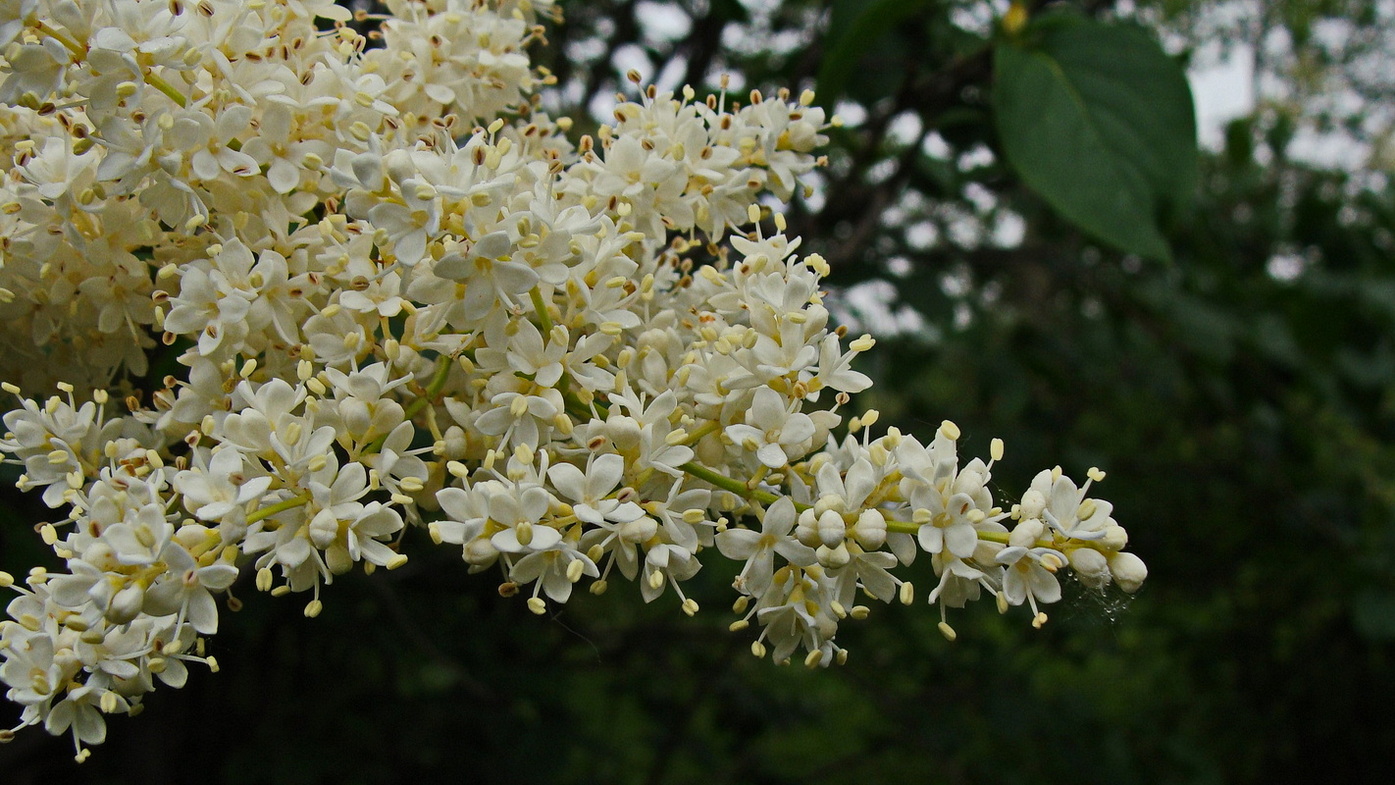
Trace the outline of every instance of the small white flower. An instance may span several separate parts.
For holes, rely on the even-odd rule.
[[[238,576],[238,569],[224,560],[205,565],[191,555],[180,542],[172,542],[163,550],[162,559],[167,566],[167,573],[154,583],[145,595],[145,611],[154,615],[177,614],[180,620],[187,621],[201,634],[215,634],[218,627],[218,611],[211,592],[226,590]],[[199,539],[202,532],[196,531],[202,527],[185,527],[191,530],[180,539]]]
[[[249,477],[247,471],[248,465],[242,453],[232,448],[215,452],[204,469],[195,468],[179,472],[175,479],[175,486],[183,495],[186,507],[199,519],[207,521],[219,521],[260,498],[269,488],[274,479],[269,475]]]
[[[1019,605],[1026,601],[1030,603],[1035,614],[1037,602],[1054,603],[1061,598],[1061,590],[1055,572],[1067,563],[1066,557],[1058,551],[1045,547],[1026,548],[1019,546],[1010,546],[998,552],[995,561],[1006,566],[1003,581],[1003,592],[1010,604]]]
[[[759,461],[768,468],[777,469],[784,467],[795,457],[801,454],[801,448],[809,443],[816,429],[809,415],[799,412],[792,412],[788,403],[779,393],[767,387],[762,387],[756,390],[751,409],[746,413],[746,423],[727,426],[726,432],[733,442],[754,453]]]
[[[765,511],[759,532],[742,528],[731,528],[717,534],[716,545],[727,558],[745,563],[734,584],[741,592],[759,596],[768,588],[774,572],[774,558],[777,554],[790,563],[803,568],[816,562],[814,550],[791,537],[796,519],[794,504],[788,497],[783,497]]]

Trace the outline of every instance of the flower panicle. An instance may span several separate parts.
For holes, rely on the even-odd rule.
[[[1057,469],[1041,472],[1015,505],[993,498],[989,479],[1003,448],[961,463],[958,428],[946,421],[925,441],[891,427],[875,436],[876,411],[849,416],[852,397],[873,383],[854,363],[875,341],[833,325],[820,282],[831,271],[768,205],[805,189],[832,120],[805,95],[751,93],[747,102],[646,88],[594,134],[571,138],[572,121],[543,113],[537,96],[555,80],[526,57],[553,2],[390,2],[374,49],[330,0],[301,0],[261,14],[234,0],[166,4],[21,2],[4,4],[0,33],[8,63],[0,78],[0,146],[15,166],[0,184],[0,323],[8,336],[0,377],[16,404],[4,412],[0,454],[61,518],[37,529],[65,567],[0,580],[15,595],[0,626],[0,679],[22,711],[19,724],[72,736],[79,761],[105,738],[107,714],[137,714],[148,691],[184,685],[191,663],[217,670],[203,643],[243,601],[234,592],[242,573],[258,592],[302,597],[307,618],[322,612],[322,588],[347,571],[401,568],[415,530],[458,550],[469,571],[498,571],[501,590],[540,615],[581,588],[602,595],[621,577],[645,599],[699,612],[684,586],[714,554],[737,563],[733,631],[754,627],[752,653],[816,667],[846,661],[839,625],[868,617],[872,602],[913,602],[903,567],[928,554],[938,583],[924,596],[940,608],[939,630],[953,640],[947,609],[990,596],[1001,610],[1025,604],[1039,627],[1067,569],[1088,585],[1135,591],[1147,575],[1107,502],[1088,496],[1101,471],[1079,485]],[[178,369],[152,390],[104,389],[108,379],[145,376],[157,351],[175,355]]]

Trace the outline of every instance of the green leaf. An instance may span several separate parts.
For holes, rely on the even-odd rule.
[[[1185,204],[1197,183],[1197,151],[1193,102],[1184,72],[1145,30],[1129,25],[1110,25],[1063,13],[1036,19],[1019,38],[996,45],[994,101],[999,135],[1008,161],[1025,183],[1064,217],[1102,241],[1128,252],[1164,261],[1172,257],[1159,221]]]
[[[1368,640],[1387,641],[1395,640],[1395,593],[1384,591],[1369,589],[1358,594],[1354,600],[1351,608],[1354,625],[1359,633]]]
[[[927,5],[927,0],[842,0],[833,4],[828,33],[823,41],[826,53],[822,60],[817,78],[817,93],[821,102],[830,107],[846,90],[855,73],[863,80],[885,78],[894,74],[880,73],[886,69],[875,69],[858,73],[860,63],[871,54],[885,53],[887,36],[905,20],[919,15]]]

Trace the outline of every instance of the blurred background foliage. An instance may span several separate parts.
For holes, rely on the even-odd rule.
[[[1009,451],[994,473],[1003,497],[1016,498],[1037,469],[1059,462],[1074,475],[1095,464],[1111,472],[1101,488],[1152,574],[1136,598],[1075,588],[1038,633],[1021,613],[959,612],[955,644],[935,632],[933,608],[881,608],[839,637],[853,653],[846,667],[814,672],[752,659],[743,637],[726,633],[729,572],[713,562],[694,581],[704,612],[688,620],[666,601],[645,607],[630,586],[576,599],[554,617],[537,619],[442,550],[411,542],[412,563],[399,572],[337,580],[321,618],[305,621],[297,604],[253,595],[212,644],[223,672],[194,674],[187,689],[157,693],[140,719],[114,721],[110,740],[79,770],[65,741],[29,731],[0,751],[4,782],[374,783],[428,781],[592,783],[997,782],[1157,783],[1375,781],[1395,740],[1395,719],[1383,697],[1395,692],[1395,192],[1388,181],[1392,4],[1336,0],[1111,0],[1023,5],[1033,20],[1061,5],[1104,26],[1143,25],[1178,62],[1247,56],[1257,105],[1202,148],[1191,198],[1155,220],[1170,249],[1170,262],[1122,252],[1081,231],[1008,164],[995,114],[993,51],[1007,4],[969,0],[567,0],[565,21],[536,55],[562,82],[546,110],[604,118],[629,68],[668,89],[686,82],[714,91],[727,73],[733,90],[821,87],[819,101],[842,114],[816,194],[789,206],[791,228],[832,263],[844,321],[882,336],[866,369],[878,382],[858,403],[883,411],[882,423],[927,435],[943,417],[958,421],[974,454],[1001,435]],[[0,566],[17,572],[46,560],[28,525],[49,513],[7,488]],[[926,589],[934,578],[923,562],[911,574]]]

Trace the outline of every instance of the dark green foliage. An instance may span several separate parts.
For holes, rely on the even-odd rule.
[[[994,103],[998,132],[1009,162],[1025,182],[1070,221],[1116,248],[1165,262],[1172,258],[1158,221],[1188,202],[1195,186],[1197,153],[1191,94],[1181,68],[1165,54],[1148,31],[1129,25],[1100,23],[1067,13],[1054,13],[1033,22],[995,46]]]

